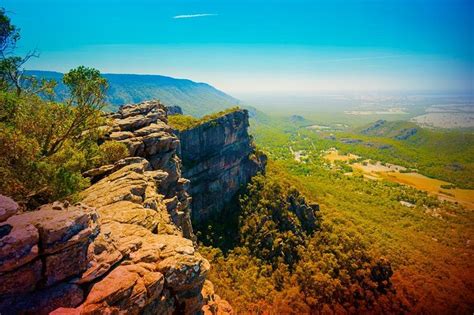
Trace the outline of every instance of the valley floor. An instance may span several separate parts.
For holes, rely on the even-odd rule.
[[[270,155],[274,162],[270,163],[268,172],[285,178],[308,198],[319,203],[324,218],[336,224],[343,225],[350,222],[357,226],[375,254],[386,257],[390,260],[394,269],[393,281],[399,298],[408,306],[410,313],[445,314],[472,314],[474,307],[474,230],[473,191],[468,189],[440,189],[441,185],[447,185],[449,182],[428,178],[416,173],[407,173],[391,170],[391,172],[372,172],[375,180],[369,180],[364,175],[370,175],[370,171],[359,171],[347,176],[353,170],[343,165],[360,157],[353,155],[346,155],[334,168],[324,157],[324,147],[308,138],[307,134],[291,133],[284,134],[273,129],[259,126],[255,130],[257,143]],[[333,161],[338,159],[331,153],[328,158]],[[298,159],[295,159],[294,152],[298,152]],[[306,158],[301,161],[302,154]]]
[[[379,161],[375,161],[366,160],[362,163],[356,162],[351,164],[351,161],[359,159],[359,156],[352,154],[340,154],[336,149],[332,149],[323,155],[324,159],[328,161],[333,165],[335,161],[339,161],[344,162],[355,170],[362,172],[365,178],[376,180],[386,180],[392,182],[410,186],[417,189],[438,197],[440,200],[444,200],[460,204],[469,210],[474,210],[474,189],[466,189],[456,188],[454,184],[438,179],[428,177],[416,172],[408,172],[406,168],[398,165],[382,163]],[[352,171],[345,175],[354,175]],[[295,158],[296,162],[301,160]]]

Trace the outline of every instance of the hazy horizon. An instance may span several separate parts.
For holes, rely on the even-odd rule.
[[[264,1],[215,2],[211,1],[114,1],[61,1],[5,0],[3,4],[22,33],[19,49],[22,53],[35,48],[42,54],[28,63],[26,68],[64,72],[81,64],[97,68],[104,73],[157,74],[208,83],[234,96],[250,94],[293,93],[311,94],[344,91],[358,92],[371,91],[389,92],[410,91],[461,93],[473,94],[474,89],[473,2],[460,0],[414,1]]]

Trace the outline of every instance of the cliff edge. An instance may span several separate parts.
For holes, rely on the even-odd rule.
[[[186,130],[176,131],[181,143],[179,154],[183,163],[183,176],[191,181],[189,192],[192,197],[192,218],[194,223],[202,223],[212,215],[220,212],[224,207],[250,180],[254,176],[259,172],[263,172],[266,164],[266,156],[257,152],[252,142],[252,137],[248,134],[249,120],[248,110],[239,109],[226,113],[221,116]]]
[[[91,178],[92,185],[81,194],[82,204],[56,203],[44,206],[34,211],[21,213],[14,201],[6,197],[0,197],[0,313],[71,314],[123,313],[132,314],[158,314],[233,313],[228,303],[213,293],[212,285],[205,279],[211,265],[196,251],[190,217],[189,181],[181,176],[181,163],[177,153],[180,141],[167,124],[166,108],[158,102],[153,101],[123,107],[112,116],[112,125],[107,128],[107,139],[125,143],[129,149],[132,157],[89,171],[85,174]]]

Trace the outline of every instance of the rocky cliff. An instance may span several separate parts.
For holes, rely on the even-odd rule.
[[[81,194],[82,203],[73,205],[67,203],[56,203],[44,206],[35,211],[22,213],[11,199],[4,197],[0,198],[0,314],[30,313],[35,314],[101,314],[105,313],[156,314],[232,313],[231,307],[216,295],[206,277],[210,267],[208,262],[197,252],[193,243],[194,237],[190,220],[190,197],[188,193],[189,181],[181,176],[181,162],[177,155],[179,141],[167,124],[166,108],[158,102],[146,102],[136,105],[122,107],[117,113],[112,115],[112,125],[107,128],[106,140],[111,139],[125,143],[129,149],[132,157],[89,171],[85,174],[91,178],[92,185]]]
[[[167,111],[168,115],[183,115],[183,112],[181,107],[176,105],[172,105],[170,106],[166,106]]]
[[[252,176],[265,169],[266,156],[257,153],[252,143],[252,139],[248,132],[249,123],[247,110],[236,110],[187,130],[176,132],[181,142],[180,156],[183,162],[183,176],[191,181],[189,192],[192,197],[192,218],[195,223],[202,223],[210,216],[222,210],[225,204],[235,196],[239,189],[246,185]]]

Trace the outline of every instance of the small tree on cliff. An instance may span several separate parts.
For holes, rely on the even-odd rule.
[[[70,97],[63,103],[47,101],[35,94],[25,93],[18,95],[13,91],[4,91],[0,93],[0,151],[5,153],[0,157],[0,174],[8,180],[0,184],[0,193],[9,195],[33,208],[38,205],[68,196],[86,187],[88,183],[80,174],[103,160],[103,149],[96,144],[100,133],[100,126],[106,124],[101,111],[104,105],[107,83],[98,70],[84,67],[79,67],[67,73],[64,77],[64,84],[70,89]]]
[[[49,156],[56,153],[61,149],[65,142],[71,139],[76,140],[82,137],[86,133],[91,132],[105,122],[100,118],[101,114],[100,110],[105,106],[105,98],[108,84],[105,78],[101,77],[100,72],[96,69],[80,66],[71,70],[64,75],[63,82],[69,88],[70,98],[66,100],[65,106],[71,114],[67,116],[66,120],[55,126],[56,134],[54,139],[49,139],[44,144],[42,149],[44,156]]]

